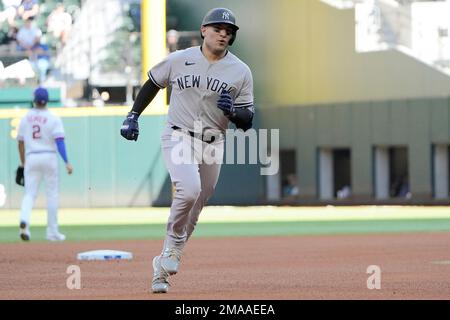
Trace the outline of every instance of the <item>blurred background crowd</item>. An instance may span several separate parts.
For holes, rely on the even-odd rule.
[[[30,66],[35,76],[31,78],[39,84],[45,84],[48,75],[51,71],[54,59],[58,52],[63,48],[66,43],[71,31],[73,23],[80,12],[80,0],[50,1],[41,2],[37,0],[2,0],[0,4],[0,54],[3,66],[8,65],[26,58],[30,62]],[[9,78],[16,79],[20,84],[24,85],[29,75],[33,74],[24,62],[16,74],[12,74]]]

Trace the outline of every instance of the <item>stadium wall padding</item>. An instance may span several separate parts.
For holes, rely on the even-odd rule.
[[[349,148],[351,152],[351,185],[354,199],[374,201],[374,168],[373,151],[376,146],[391,147],[408,147],[409,181],[412,195],[415,199],[430,200],[433,192],[432,181],[432,148],[434,144],[450,145],[450,98],[446,98],[427,98],[347,103],[303,105],[280,108],[268,108],[260,111],[260,127],[265,128],[280,129],[280,149],[296,150],[297,175],[301,197],[317,199],[318,178],[317,152],[318,148]]]
[[[166,116],[143,116],[139,117],[140,135],[138,141],[127,141],[121,137],[119,132],[124,116],[97,116],[63,117],[66,134],[66,145],[69,159],[75,170],[71,176],[67,175],[62,161],[60,159],[60,207],[116,207],[139,206],[170,206],[172,188],[166,168],[161,155],[160,138],[165,122]],[[262,191],[257,165],[223,165],[215,196],[210,200],[211,204],[253,204],[261,201]],[[4,185],[7,197],[4,208],[19,208],[24,189],[15,184],[15,171],[19,163],[16,140],[10,134],[15,130],[11,119],[0,119],[0,184]],[[42,184],[36,203],[36,207],[45,207],[46,199]]]

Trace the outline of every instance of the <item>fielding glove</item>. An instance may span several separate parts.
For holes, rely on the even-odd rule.
[[[19,166],[16,171],[16,183],[21,186],[24,186],[24,167],[20,166]]]

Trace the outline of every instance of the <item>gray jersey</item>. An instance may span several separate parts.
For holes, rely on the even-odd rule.
[[[227,129],[229,120],[217,106],[217,101],[222,91],[229,91],[234,101],[235,107],[249,108],[253,113],[253,81],[251,71],[247,65],[229,51],[222,59],[214,63],[208,61],[201,51],[200,45],[171,53],[161,62],[152,68],[148,73],[149,78],[161,89],[171,85],[172,90],[168,115],[168,123],[194,132],[194,121],[201,121],[202,127],[223,132]]]

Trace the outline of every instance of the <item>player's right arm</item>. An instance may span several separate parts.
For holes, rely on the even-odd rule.
[[[24,142],[23,140],[19,140],[18,143],[19,156],[21,164],[21,167],[24,167],[25,163],[25,149]]]
[[[160,90],[168,86],[171,69],[171,62],[174,56],[175,55],[171,54],[158,64],[151,69],[148,73],[149,79],[144,84],[140,90],[133,104],[132,110],[128,114],[121,127],[121,135],[128,140],[138,140],[139,130],[138,119],[141,114],[154,98]]]
[[[149,78],[144,84],[140,90],[133,104],[132,110],[130,112],[135,114],[140,115],[151,102],[154,98],[160,89],[153,81]]]
[[[138,119],[140,115],[155,97],[159,90],[159,89],[150,78],[144,84],[137,96],[133,104],[132,110],[128,114],[122,125],[121,130],[121,134],[125,139],[130,140],[137,140],[139,134],[139,130]]]
[[[23,167],[25,166],[25,146],[24,142],[25,126],[25,122],[23,117],[20,122],[17,136],[18,146],[19,155],[20,163],[21,163],[20,166]]]

